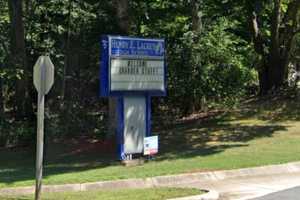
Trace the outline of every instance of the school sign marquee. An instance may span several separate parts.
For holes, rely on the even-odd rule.
[[[151,96],[166,96],[166,75],[165,52],[165,43],[164,39],[150,39],[115,36],[103,36],[101,42],[102,49],[101,50],[100,85],[101,83],[100,92],[101,96],[106,97],[112,96],[117,97],[117,116],[118,122],[117,133],[119,156],[121,160],[131,159],[133,154],[140,154],[148,150],[144,147],[145,139],[151,135]]]
[[[102,47],[103,55],[108,55],[102,57],[102,65],[101,76],[103,81],[104,79],[106,83],[102,84],[101,95],[106,96],[129,92],[141,92],[156,95],[164,95],[166,90],[165,71],[165,43],[163,39],[148,39],[136,38],[122,37],[106,36],[102,41]]]

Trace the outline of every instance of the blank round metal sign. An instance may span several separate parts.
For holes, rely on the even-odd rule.
[[[42,94],[48,94],[48,93],[52,87],[54,82],[54,66],[49,56],[40,56],[34,66],[34,85],[37,91]]]

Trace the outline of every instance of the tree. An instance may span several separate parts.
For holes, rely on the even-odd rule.
[[[15,96],[14,94],[15,101],[16,111],[18,115],[23,117],[26,116],[31,108],[29,100],[29,96],[27,88],[28,86],[28,76],[27,78],[28,73],[26,60],[25,43],[24,25],[23,20],[23,0],[8,0],[9,10],[9,14],[11,23],[10,54],[10,62],[19,75],[16,83]]]
[[[3,107],[4,109],[4,105],[3,98],[4,98],[3,93],[3,78],[1,76],[0,74],[0,119],[1,117],[2,116],[4,112]],[[1,69],[2,67],[0,64],[0,72],[1,74]]]
[[[9,33],[8,34],[9,24],[8,4],[6,1],[2,1],[1,3],[0,1],[0,33],[1,31],[0,38],[0,118],[4,113],[4,107],[5,97],[3,93],[4,85],[4,80],[6,77],[5,67],[6,63],[9,53],[8,44],[9,40],[7,40]]]
[[[113,0],[114,7],[116,12],[116,17],[118,28],[117,32],[120,34],[124,34],[125,35],[130,33],[131,27],[131,17],[129,14],[129,1],[127,0]]]
[[[281,0],[266,1],[257,0],[255,1],[248,1],[247,3],[249,11],[248,15],[251,26],[250,25],[255,51],[260,57],[260,65],[258,69],[261,94],[266,94],[269,90],[278,88],[284,85],[287,80],[288,70],[288,66],[290,63],[290,56],[294,44],[293,42],[296,34],[300,31],[299,22],[300,0],[293,0],[289,1]]]
[[[193,39],[195,44],[199,42],[199,38],[203,27],[202,22],[202,12],[201,7],[202,9],[203,4],[202,0],[191,0],[192,14],[191,18],[192,20],[192,31],[194,32],[195,36]],[[197,59],[202,56],[201,55],[197,55],[197,53],[193,52],[192,51],[190,60],[194,61],[191,63],[189,63],[193,66],[192,69],[192,73],[191,77],[194,79],[197,79],[196,72],[198,71],[197,69],[198,67],[196,63],[199,65],[199,62],[197,62]],[[192,100],[193,102],[191,106],[192,106],[192,112],[195,112],[198,108],[197,95],[196,88],[193,89]],[[204,109],[205,111],[205,96],[204,94],[201,98],[201,109]],[[193,80],[194,83],[197,80]]]
[[[192,30],[199,33],[200,31],[201,33],[202,27],[202,11],[200,10],[200,6],[201,7],[203,3],[202,0],[191,0],[192,14],[191,18],[192,20]]]
[[[61,96],[62,98],[62,102],[63,102],[67,99],[70,99],[71,94],[72,95],[70,91],[71,86],[70,82],[72,81],[70,79],[72,68],[70,65],[71,57],[71,40],[72,16],[73,4],[73,0],[69,0],[68,3],[69,3],[68,8],[68,12],[67,21],[68,19],[67,26],[67,32],[65,42],[65,57],[63,75],[62,80],[63,78],[62,85],[62,92]],[[64,103],[62,103],[63,106]]]
[[[113,0],[113,4],[115,11],[116,14],[117,28],[116,34],[124,35],[128,35],[130,33],[131,23],[131,19],[129,13],[129,1],[127,0]],[[109,125],[108,129],[110,134],[114,134],[116,131],[117,127],[117,111],[116,107],[117,103],[117,99],[111,97],[109,100]]]

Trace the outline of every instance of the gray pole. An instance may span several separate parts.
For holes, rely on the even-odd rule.
[[[37,123],[37,139],[36,158],[36,183],[35,200],[40,200],[42,184],[42,180],[43,162],[43,156],[44,136],[44,103],[45,95],[40,92],[38,94],[38,104]]]
[[[35,196],[35,200],[41,200],[42,182],[43,161],[44,141],[44,108],[45,96],[50,90],[53,85],[54,79],[54,66],[48,56],[40,56],[34,67],[33,79],[34,85],[38,92],[37,110],[37,135],[36,158],[36,181]]]
[[[42,181],[43,161],[44,140],[44,105],[45,97],[46,71],[46,67],[44,63],[41,67],[41,73],[40,77],[41,79],[40,86],[40,90],[38,93],[38,100],[37,125],[37,138],[36,159],[36,183],[35,200],[40,200],[41,198]]]

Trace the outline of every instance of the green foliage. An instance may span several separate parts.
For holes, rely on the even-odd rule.
[[[177,48],[171,57],[176,58],[171,60],[169,64],[170,74],[169,88],[172,95],[170,98],[174,97],[173,101],[178,105],[182,104],[179,99],[186,101],[180,97],[186,97],[190,103],[195,105],[198,110],[201,106],[201,99],[204,98],[213,104],[223,102],[231,102],[230,105],[234,102],[238,102],[237,99],[245,94],[246,90],[251,84],[255,83],[255,74],[253,69],[251,69],[249,59],[253,53],[249,44],[245,41],[231,33],[227,30],[233,28],[237,25],[224,17],[219,19],[204,30],[201,34],[190,31],[184,33],[180,40],[181,48]],[[186,108],[187,113],[191,108]]]
[[[107,118],[103,112],[95,111],[90,111],[86,108],[82,106],[82,103],[76,102],[72,102],[67,105],[72,106],[62,110],[60,114],[53,114],[49,113],[47,122],[48,121],[46,129],[48,130],[47,134],[51,137],[57,138],[60,137],[68,137],[89,136],[93,137],[95,136],[99,138],[105,138],[106,134],[106,126],[105,126]]]
[[[35,131],[33,127],[30,123],[22,121],[9,121],[5,118],[0,118],[0,147],[13,147],[19,145],[23,145],[34,144],[35,138]]]
[[[105,137],[107,101],[98,97],[98,81],[100,48],[99,41],[101,34],[120,34],[116,16],[116,9],[111,1],[84,0],[80,1],[74,0],[66,1],[58,0],[40,1],[29,0],[24,1],[23,16],[25,30],[26,58],[27,69],[11,66],[9,9],[6,1],[0,1],[0,77],[3,82],[3,100],[7,121],[16,120],[18,113],[13,113],[16,106],[15,99],[20,98],[16,92],[16,80],[27,78],[26,90],[30,97],[32,107],[35,109],[36,99],[36,92],[32,85],[32,67],[39,56],[45,53],[49,54],[55,66],[55,85],[47,97],[49,110],[47,118],[50,135],[54,136],[90,134]],[[155,111],[162,113],[158,108],[163,108],[166,113],[174,111],[181,116],[214,107],[231,107],[236,105],[241,97],[245,97],[250,88],[254,88],[254,94],[257,86],[257,57],[254,52],[246,25],[248,21],[246,8],[253,6],[251,2],[230,0],[202,1],[198,13],[201,18],[203,26],[201,30],[193,30],[191,10],[192,1],[153,0],[145,1],[129,1],[130,8],[129,13],[132,23],[131,35],[142,37],[167,38],[168,97],[156,101]],[[264,6],[262,23],[266,23],[271,10],[271,6]],[[17,119],[25,123],[35,118],[35,114]],[[267,28],[262,29],[263,35],[270,35]],[[286,2],[281,8],[286,11]],[[267,1],[262,1],[263,5],[269,5]],[[35,127],[33,123],[27,126]]]

